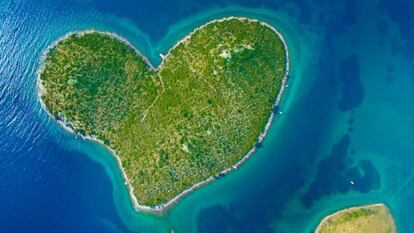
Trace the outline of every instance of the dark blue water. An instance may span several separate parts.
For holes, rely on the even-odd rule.
[[[49,1],[22,1],[0,0],[0,232],[171,232],[235,232],[248,233],[275,232],[280,233],[311,232],[322,217],[336,210],[354,205],[382,202],[389,206],[396,220],[399,232],[408,233],[414,232],[413,216],[414,200],[414,18],[414,2],[407,0],[326,1],[322,0],[308,1],[302,0],[280,1],[271,0],[209,1],[129,1],[123,0],[85,1],[71,0]],[[285,113],[277,118],[263,146],[245,166],[214,183],[190,194],[164,216],[159,217],[134,212],[115,162],[109,153],[99,145],[79,139],[61,129],[41,108],[37,99],[36,74],[41,56],[47,46],[67,32],[93,28],[115,32],[129,40],[156,65],[161,61],[157,54],[165,51],[188,32],[211,19],[231,15],[258,18],[273,25],[285,35],[291,52],[292,66],[291,79],[280,110]]]

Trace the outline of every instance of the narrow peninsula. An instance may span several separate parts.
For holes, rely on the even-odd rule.
[[[115,34],[96,31],[86,31],[71,33],[58,40],[46,51],[38,77],[39,94],[42,105],[50,115],[66,128],[86,138],[98,141],[109,147],[117,159],[136,208],[151,211],[162,211],[191,191],[236,168],[253,153],[258,142],[262,141],[269,127],[282,94],[289,70],[288,50],[282,35],[269,25],[253,19],[230,17],[212,21],[196,29],[168,51],[159,67],[155,68],[129,43]]]
[[[381,204],[374,204],[365,206],[349,208],[335,213],[325,218],[318,227],[315,233],[395,233],[397,232],[395,224],[393,218],[390,213],[388,209],[385,205]]]

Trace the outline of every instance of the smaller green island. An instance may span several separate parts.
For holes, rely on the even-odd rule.
[[[374,204],[358,207],[354,207],[339,211],[323,219],[322,221],[314,233],[395,233],[397,232],[395,223],[391,214],[388,208],[383,204]]]

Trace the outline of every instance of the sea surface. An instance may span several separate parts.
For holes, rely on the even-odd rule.
[[[117,0],[0,0],[0,232],[131,232],[152,233],[165,232],[186,233],[311,233],[322,218],[331,212],[350,206],[380,202],[387,204],[395,218],[400,233],[414,233],[414,2],[410,0],[314,0],[253,0],[193,0],[139,0],[135,1]],[[225,16],[242,16],[260,19],[272,25],[285,35],[291,57],[291,70],[289,84],[280,109],[284,113],[277,117],[262,148],[240,169],[190,194],[161,217],[136,212],[133,208],[115,160],[105,148],[92,142],[83,140],[65,131],[51,119],[41,107],[37,96],[36,77],[40,59],[46,47],[68,32],[86,29],[98,29],[117,33],[131,42],[156,66],[162,61],[158,53],[164,53],[182,37],[204,23]]]

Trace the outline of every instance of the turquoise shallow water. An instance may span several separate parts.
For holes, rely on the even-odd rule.
[[[414,99],[413,58],[414,6],[410,1],[302,1],[234,1],[227,3],[216,1],[171,2],[145,1],[132,3],[128,1],[62,1],[53,2],[41,1],[37,3],[4,1],[0,5],[0,88],[0,221],[0,232],[171,232],[257,232],[311,232],[322,218],[333,211],[354,205],[383,202],[389,206],[396,220],[399,232],[414,232],[411,210],[414,206],[414,156],[414,110],[411,106]],[[45,48],[56,39],[70,31],[94,28],[114,32],[129,40],[156,66],[160,63],[159,53],[164,53],[180,39],[199,25],[223,16],[243,16],[257,18],[271,24],[285,35],[291,54],[291,71],[289,84],[281,106],[282,114],[276,119],[262,148],[242,167],[223,178],[188,195],[162,217],[136,212],[132,206],[115,161],[106,149],[92,142],[84,141],[64,131],[43,112],[37,100],[35,79],[40,57]]]

